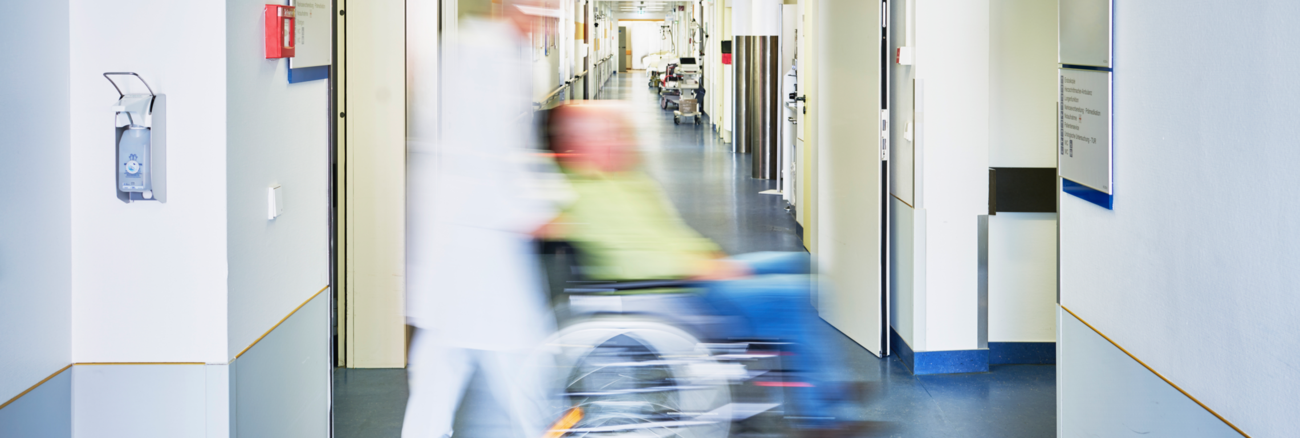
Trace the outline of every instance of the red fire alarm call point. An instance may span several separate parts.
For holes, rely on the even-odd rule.
[[[295,53],[295,31],[295,7],[291,6],[267,4],[264,8],[265,26],[265,59],[292,58]]]

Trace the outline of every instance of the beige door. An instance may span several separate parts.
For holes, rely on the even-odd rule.
[[[369,0],[365,1],[338,1],[338,52],[336,97],[338,154],[337,158],[338,204],[337,222],[339,362],[342,366],[364,368],[405,367],[405,324],[404,297],[406,84],[405,65],[405,2],[401,0]]]
[[[830,281],[831,287],[818,290],[817,303],[821,317],[877,356],[883,353],[884,318],[882,249],[883,245],[881,136],[878,127],[881,109],[881,33],[880,3],[876,1],[812,1],[815,6],[814,52],[815,80],[809,94],[810,105],[815,106],[810,123],[816,129],[813,141],[815,168],[813,242],[819,268]]]

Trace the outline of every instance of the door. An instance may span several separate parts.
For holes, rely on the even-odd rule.
[[[619,52],[617,53],[618,65],[618,71],[625,72],[630,68],[631,62],[631,53],[629,41],[628,28],[625,26],[620,26],[619,29],[618,38]]]
[[[800,0],[798,7],[801,26],[798,31],[799,38],[799,67],[797,71],[798,96],[796,100],[796,149],[800,151],[798,176],[800,179],[797,185],[800,192],[797,198],[796,219],[803,227],[804,232],[802,238],[806,249],[815,254],[815,241],[814,237],[815,225],[815,171],[816,161],[814,137],[815,133],[814,116],[817,110],[808,100],[809,96],[814,95],[816,88],[817,53],[815,28],[816,0]]]
[[[582,9],[581,37],[582,59],[582,71],[586,73],[582,82],[583,94],[582,98],[585,100],[591,98],[590,90],[593,79],[598,76],[591,71],[591,59],[593,51],[590,47],[591,42],[590,33],[591,29],[590,12],[591,4],[584,4],[580,6]]]
[[[403,368],[406,362],[406,341],[404,280],[405,266],[406,103],[405,34],[406,4],[401,0],[375,0],[354,3],[344,10],[345,2],[338,2],[337,26],[336,81],[336,206],[337,308],[339,324],[338,363],[351,368]]]
[[[885,334],[883,242],[884,232],[882,138],[880,129],[882,93],[880,3],[863,1],[846,2],[822,0],[811,2],[816,9],[815,25],[821,28],[808,31],[827,36],[815,40],[816,83],[807,100],[818,109],[811,120],[816,130],[813,147],[815,151],[815,250],[819,269],[830,282],[830,287],[818,290],[817,303],[821,317],[872,353],[881,356],[886,355]]]

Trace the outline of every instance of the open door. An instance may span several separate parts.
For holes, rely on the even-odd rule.
[[[628,35],[628,26],[619,26],[619,57],[619,71],[626,71],[632,67],[632,45],[628,44],[628,39],[633,35]]]
[[[808,104],[816,106],[816,114],[811,121],[817,131],[814,141],[816,168],[814,250],[819,269],[830,282],[818,291],[817,306],[823,319],[877,356],[887,356],[884,251],[886,169],[883,160],[882,111],[883,93],[881,4],[876,2],[813,1],[815,15],[814,32],[816,83],[808,97]]]
[[[336,17],[335,103],[336,247],[337,365],[353,368],[404,368],[406,361],[405,288],[406,82],[406,4],[403,0],[375,0],[360,2],[338,1]]]

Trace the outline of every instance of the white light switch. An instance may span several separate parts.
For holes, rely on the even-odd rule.
[[[896,51],[896,63],[900,65],[912,65],[914,61],[914,51],[912,47],[898,47]]]
[[[283,203],[281,186],[277,184],[268,188],[268,199],[268,220],[273,220],[283,213]]]

